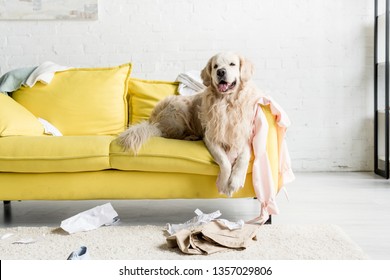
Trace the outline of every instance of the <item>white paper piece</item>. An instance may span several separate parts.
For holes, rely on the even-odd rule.
[[[53,125],[46,120],[41,118],[38,118],[38,121],[43,125],[44,129],[44,133],[49,135],[58,136],[63,136],[61,132]]]
[[[243,220],[238,220],[237,222],[233,222],[225,219],[217,219],[218,222],[223,224],[226,227],[231,230],[240,229],[242,229],[245,223]]]
[[[110,203],[106,203],[106,204],[92,208],[92,209],[82,212],[65,220],[61,222],[61,228],[71,234],[76,232],[87,231],[91,230],[96,229],[104,225],[111,225],[118,222],[118,215],[116,211],[115,211]]]
[[[176,80],[177,81],[179,82],[178,92],[182,95],[184,96],[188,96],[196,94],[202,91],[206,88],[206,85],[205,87],[201,78],[201,72],[197,70],[192,70],[185,73],[183,73],[179,74]]]
[[[32,238],[23,238],[25,239],[16,240],[18,241],[13,241],[12,244],[29,244],[37,242],[37,240]]]
[[[198,226],[209,222],[221,216],[221,212],[219,210],[209,214],[204,214],[201,210],[197,209],[196,208],[195,213],[198,215],[196,216],[190,220],[182,224],[167,224],[167,229],[168,233],[172,235],[179,231],[183,229],[189,228],[193,228]]]
[[[6,239],[14,235],[13,233],[5,233],[7,234],[3,234],[0,238],[2,240]]]
[[[113,219],[111,222],[104,224],[104,226],[115,226],[119,224],[120,223],[120,219],[118,216],[114,218]]]

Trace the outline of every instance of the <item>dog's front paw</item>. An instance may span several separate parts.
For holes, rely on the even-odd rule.
[[[221,173],[220,173],[217,179],[216,183],[218,190],[219,193],[222,194],[228,195],[228,177],[226,176],[222,176]]]
[[[241,188],[242,188],[244,184],[242,179],[238,176],[236,176],[232,175],[229,179],[228,181],[228,185],[227,190],[229,194],[230,197]]]
[[[216,183],[219,193],[222,194],[228,195],[229,194],[228,187],[228,182],[231,175],[231,171],[232,169],[230,163],[220,164],[220,170]]]

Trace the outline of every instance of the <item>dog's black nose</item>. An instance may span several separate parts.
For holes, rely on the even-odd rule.
[[[226,72],[226,69],[224,68],[220,68],[222,69],[218,69],[217,72],[217,76],[221,78],[224,76],[225,76]]]

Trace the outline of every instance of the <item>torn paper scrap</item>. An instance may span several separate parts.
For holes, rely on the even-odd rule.
[[[243,220],[238,220],[237,222],[233,222],[225,219],[217,219],[217,223],[218,222],[222,224],[227,228],[231,230],[242,229],[245,223]]]
[[[6,239],[14,235],[13,233],[6,233],[4,234],[0,237],[1,241],[2,240]]]
[[[32,238],[23,238],[25,239],[16,240],[18,241],[13,241],[12,244],[29,244],[37,242],[37,240]]]
[[[167,224],[167,230],[170,235],[172,235],[181,230],[184,229],[197,227],[198,226],[209,222],[221,216],[221,212],[218,210],[209,214],[204,214],[201,210],[197,209],[193,212],[195,212],[197,216],[196,216],[190,220],[182,224]]]
[[[118,213],[115,211],[110,203],[106,203],[106,204],[92,208],[92,209],[82,212],[63,221],[61,223],[60,227],[64,230],[71,234],[76,232],[87,231],[91,230],[96,229],[104,225],[111,225],[118,221]]]
[[[114,218],[113,219],[111,222],[104,224],[104,226],[115,226],[119,224],[120,223],[120,219],[118,216]]]
[[[221,224],[230,230],[242,229],[245,223],[243,220],[238,220],[237,222],[233,222],[226,219],[216,219],[221,216],[221,212],[219,210],[209,214],[204,214],[201,210],[197,209],[194,211],[197,215],[197,216],[190,220],[182,224],[167,224],[167,229],[168,233],[172,235],[183,229],[192,229],[200,225],[205,224],[214,220],[218,221]]]

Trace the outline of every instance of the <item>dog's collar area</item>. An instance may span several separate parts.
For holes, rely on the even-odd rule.
[[[230,83],[230,84],[223,80],[221,80],[218,85],[218,87],[217,85],[219,91],[224,93],[228,91],[229,90],[233,89],[236,85],[236,80],[232,83]]]

